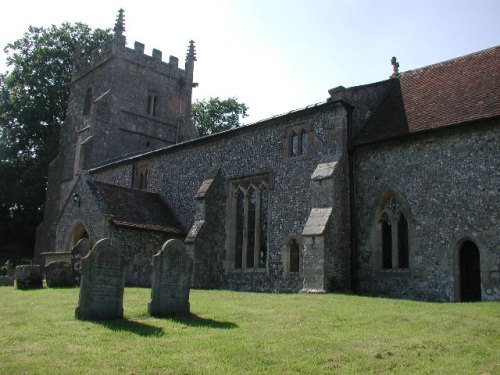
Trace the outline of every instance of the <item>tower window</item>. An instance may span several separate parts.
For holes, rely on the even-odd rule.
[[[156,117],[157,113],[157,96],[155,95],[149,95],[147,101],[147,114]]]
[[[84,103],[83,112],[83,116],[87,116],[90,112],[91,107],[92,103],[92,95],[93,97],[92,89],[90,88],[88,88],[86,92]]]

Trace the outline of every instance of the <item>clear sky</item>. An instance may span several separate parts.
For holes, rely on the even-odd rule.
[[[500,0],[212,0],[143,1],[133,0],[88,0],[84,1],[62,0],[9,0],[1,4],[0,47],[20,38],[30,25],[42,26],[59,25],[63,22],[83,22],[94,28],[113,28],[119,8],[125,9],[126,33],[128,46],[133,48],[134,40],[146,44],[146,53],[151,54],[153,47],[162,50],[165,62],[169,55],[177,56],[183,63],[189,40],[195,39],[198,59],[195,68],[195,80],[200,86],[194,90],[194,100],[217,96],[223,98],[234,96],[249,106],[249,117],[243,121],[249,123],[323,101],[328,97],[328,89],[341,85],[346,87],[374,82],[386,79],[392,74],[391,57],[396,56],[400,64],[400,71],[410,70],[495,46],[500,44]],[[0,58],[0,71],[6,71],[5,55],[2,51]]]

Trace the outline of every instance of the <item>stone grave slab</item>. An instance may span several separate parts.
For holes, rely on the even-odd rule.
[[[72,268],[70,263],[65,261],[54,261],[45,266],[45,274],[47,286],[52,288],[55,287],[63,287],[74,286],[75,282]]]
[[[34,289],[43,288],[43,277],[40,265],[20,265],[15,267],[15,273],[16,285],[17,289]]]
[[[109,238],[98,240],[87,255],[81,259],[81,273],[79,303],[75,311],[76,318],[81,319],[95,320],[118,319],[123,317],[123,301],[125,274],[125,267],[123,254],[120,248],[116,247]]]
[[[191,278],[193,270],[193,261],[187,253],[183,242],[175,239],[166,242],[158,253],[153,258],[153,274],[151,300],[148,305],[148,310],[151,315],[162,316],[167,316],[181,314],[188,314],[190,310],[189,295]]]

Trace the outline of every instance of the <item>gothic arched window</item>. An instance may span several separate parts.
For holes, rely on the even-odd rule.
[[[408,222],[403,211],[403,206],[400,201],[391,195],[388,199],[385,199],[378,215],[380,228],[380,245],[382,265],[383,268],[409,268],[409,245]]]
[[[308,134],[306,130],[304,129],[303,128],[300,134],[301,143],[301,147],[300,154],[303,155],[307,154],[309,145]]]
[[[290,143],[290,157],[293,157],[298,156],[298,136],[294,131],[291,136]]]
[[[234,261],[231,267],[238,268],[267,268],[267,250],[268,238],[267,234],[268,226],[268,188],[264,178],[260,178],[239,180],[232,183],[232,212],[233,218],[229,221],[233,223],[230,229],[232,234],[231,257]]]

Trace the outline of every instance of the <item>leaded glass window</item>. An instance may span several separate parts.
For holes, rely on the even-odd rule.
[[[291,146],[290,155],[292,157],[298,156],[298,135],[295,133],[293,133],[291,137],[290,148]]]
[[[230,222],[234,223],[234,240],[232,246],[234,257],[233,268],[267,268],[268,222],[268,202],[269,196],[267,184],[264,178],[260,178],[239,180],[232,183],[233,197],[233,211],[234,218]]]

